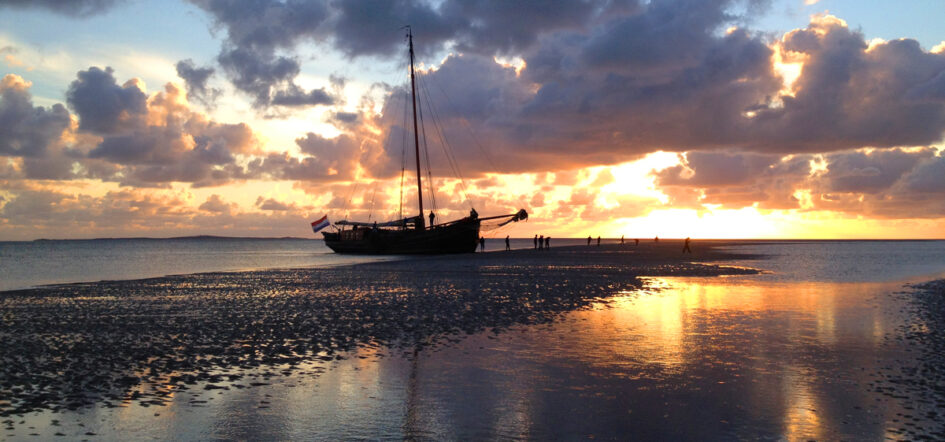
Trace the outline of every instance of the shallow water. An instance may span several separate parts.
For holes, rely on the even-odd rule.
[[[201,384],[174,394],[167,406],[145,407],[133,402],[112,410],[101,406],[69,412],[41,412],[13,418],[16,428],[0,433],[11,439],[29,439],[30,432],[48,438],[58,433],[75,438],[96,436],[106,439],[392,439],[415,438],[452,439],[586,438],[621,439],[909,439],[923,435],[945,439],[941,416],[945,410],[945,398],[921,393],[896,379],[915,379],[909,372],[921,348],[896,338],[911,321],[909,296],[893,296],[906,283],[945,277],[940,243],[921,243],[911,253],[927,265],[916,265],[890,250],[872,255],[889,257],[885,265],[869,266],[868,250],[883,245],[867,244],[857,265],[835,261],[850,250],[849,244],[804,246],[795,244],[762,246],[775,257],[766,261],[738,261],[771,271],[764,275],[709,278],[647,278],[645,289],[616,292],[610,300],[567,314],[550,324],[512,327],[497,333],[488,330],[415,352],[364,345],[343,360],[310,363],[286,377],[253,373],[247,378],[267,385],[206,391]],[[841,271],[841,277],[813,270],[839,267],[871,271]],[[812,275],[807,279],[796,276],[803,271]]]
[[[29,241],[0,241],[0,291],[22,289],[41,285],[110,280],[126,280],[192,273],[311,267],[326,267],[407,258],[399,256],[338,255],[327,248],[321,239],[280,238],[240,238],[206,237],[201,238],[53,240]],[[504,236],[497,238],[487,237],[485,251],[496,251],[504,249]],[[514,249],[532,248],[532,239],[512,239],[510,246]],[[585,240],[573,239],[555,240],[553,246],[576,245]]]

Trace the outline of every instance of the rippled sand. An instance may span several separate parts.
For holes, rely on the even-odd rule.
[[[755,274],[753,269],[718,265],[720,259],[750,265],[765,257],[721,252],[700,241],[693,255],[682,255],[680,242],[664,241],[658,244],[590,246],[419,258],[330,269],[305,269],[188,275],[142,280],[69,285],[0,293],[0,415],[7,437],[68,435],[122,438],[129,424],[140,428],[129,437],[286,439],[291,438],[521,438],[582,437],[621,438],[635,435],[676,439],[781,437],[806,439],[945,438],[945,372],[942,368],[945,337],[945,281],[902,288],[901,283],[853,284],[760,283],[714,276]],[[109,407],[124,407],[122,413],[102,414]]]
[[[143,405],[160,405],[175,392],[204,381],[210,390],[220,381],[238,382],[250,368],[279,366],[286,375],[306,361],[335,359],[359,345],[420,349],[441,339],[521,324],[551,322],[557,315],[641,286],[640,276],[701,276],[754,273],[749,269],[711,265],[708,261],[733,258],[730,254],[697,247],[695,255],[682,255],[680,245],[665,241],[661,244],[592,246],[414,258],[400,261],[324,269],[302,269],[185,275],[141,280],[65,285],[0,293],[0,342],[0,417],[44,409],[77,409],[100,401],[108,406],[131,400]],[[254,382],[236,383],[236,388],[251,387]]]

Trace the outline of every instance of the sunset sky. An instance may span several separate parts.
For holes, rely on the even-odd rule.
[[[366,1],[250,0],[0,0],[0,240],[196,235],[313,237],[308,223],[328,213],[330,219],[387,220],[399,216],[406,51],[402,25],[412,25],[424,90],[427,122],[436,119],[452,150],[441,148],[437,129],[427,124],[438,220],[455,219],[475,208],[482,216],[528,210],[531,220],[486,235],[575,237],[816,238],[944,238],[945,230],[945,5],[939,0],[744,0],[503,1],[499,0]],[[405,214],[415,214],[415,187],[406,186]],[[463,175],[457,179],[444,152],[450,152]]]

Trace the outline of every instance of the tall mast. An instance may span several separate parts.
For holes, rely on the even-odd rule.
[[[412,33],[411,28],[407,26],[409,46],[410,66],[411,89],[413,112],[413,118],[415,145],[417,177],[418,197],[419,209],[420,213],[419,220],[420,229],[424,229],[424,220],[423,203],[421,179],[419,143],[419,135],[417,117],[417,104],[415,82],[414,59],[414,52],[412,40]]]

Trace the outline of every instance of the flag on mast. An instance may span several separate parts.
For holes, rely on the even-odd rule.
[[[312,228],[314,233],[316,233],[320,230],[330,225],[330,222],[328,221],[327,214],[318,220],[311,223]]]

